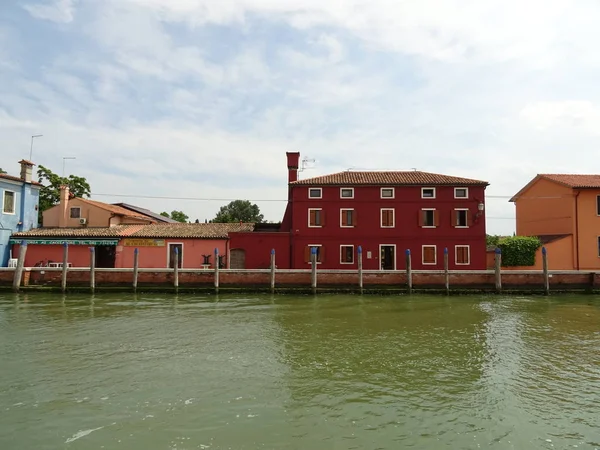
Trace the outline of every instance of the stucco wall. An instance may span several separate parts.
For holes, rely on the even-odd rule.
[[[598,243],[598,238],[600,235],[600,217],[597,213],[597,196],[600,195],[600,190],[583,190],[579,192],[578,203],[578,220],[579,242],[579,268],[582,270],[600,269],[600,261]]]
[[[223,239],[216,240],[210,239],[165,239],[165,246],[153,247],[149,247],[139,246],[139,266],[142,268],[164,268],[168,267],[168,255],[169,243],[180,243],[183,245],[182,262],[182,268],[201,268],[204,254],[211,255],[210,261],[213,266],[215,261],[214,254],[214,249],[218,247],[220,255],[225,255],[227,264],[229,259],[227,253],[228,247],[227,240]],[[133,267],[135,246],[125,246],[121,244],[117,248],[116,267]]]
[[[290,234],[282,232],[281,233],[261,232],[239,233],[230,233],[230,249],[234,249],[239,248],[245,250],[245,268],[250,269],[264,269],[270,267],[270,255],[273,248],[276,252],[276,266],[281,269],[290,269]]]

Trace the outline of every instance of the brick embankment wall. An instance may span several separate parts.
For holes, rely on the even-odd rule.
[[[271,277],[270,270],[223,270],[218,273],[220,291],[269,290]],[[550,273],[550,291],[589,291],[600,290],[600,273],[570,271]],[[449,273],[450,290],[457,292],[496,292],[494,271],[457,271]],[[363,276],[363,286],[366,292],[389,291],[407,291],[407,274],[403,271],[364,271]],[[544,274],[538,271],[506,271],[501,274],[502,291],[543,292]],[[357,271],[343,271],[330,270],[317,272],[317,288],[321,291],[359,291],[359,277]],[[61,289],[62,269],[27,268],[23,272],[21,286],[23,290],[50,289]],[[307,270],[282,270],[275,273],[275,287],[277,292],[311,291],[311,272]],[[121,288],[125,290],[132,290],[133,274],[131,269],[97,269],[95,275],[96,290]],[[138,289],[172,291],[174,283],[174,272],[167,269],[140,269],[138,276]],[[178,271],[179,287],[183,290],[214,290],[215,280],[214,270],[188,270]],[[418,292],[434,292],[445,291],[445,274],[439,271],[417,271],[412,274],[413,289]],[[90,269],[78,268],[69,270],[67,274],[67,289],[88,290],[90,283]],[[0,271],[0,288],[4,290],[11,289],[15,270],[2,267]]]

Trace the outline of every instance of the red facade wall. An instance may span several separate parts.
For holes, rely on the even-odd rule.
[[[380,199],[380,186],[355,186],[353,199],[340,198],[340,186],[323,186],[321,199],[309,199],[308,190],[317,186],[295,186],[292,190],[292,259],[294,268],[307,268],[304,248],[308,245],[322,245],[323,255],[321,267],[329,269],[351,269],[356,267],[356,256],[353,264],[341,264],[340,259],[340,245],[354,245],[355,251],[360,244],[363,248],[363,265],[365,269],[380,269],[379,245],[396,245],[396,269],[405,268],[405,250],[410,249],[412,253],[412,267],[417,270],[443,269],[443,250],[448,247],[450,269],[478,270],[486,268],[485,213],[477,217],[479,203],[484,203],[485,188],[481,186],[469,186],[468,199],[454,199],[454,186],[436,186],[436,198],[421,199],[421,186],[405,186],[395,187],[395,199]],[[434,208],[438,211],[439,223],[436,228],[423,228],[418,225],[422,208]],[[457,228],[452,225],[453,212],[455,208],[467,208],[472,221],[468,228]],[[468,245],[470,249],[470,265],[455,265],[455,245]],[[422,245],[437,245],[437,264],[425,266],[422,261]],[[341,208],[353,208],[356,219],[356,226],[352,228],[340,227],[340,212]],[[395,208],[395,223],[393,228],[381,228],[380,208]],[[309,227],[309,208],[322,208],[323,227],[319,228]],[[371,258],[366,257],[370,250]]]
[[[201,268],[204,259],[202,255],[212,255],[210,259],[211,267],[214,267],[215,260],[214,253],[215,248],[219,248],[219,255],[226,255],[226,264],[228,264],[228,241],[224,239],[165,239],[165,245],[158,247],[138,247],[139,253],[139,268],[168,268],[168,253],[169,243],[178,243],[183,245],[182,268]],[[133,267],[134,253],[136,247],[119,245],[117,248],[116,267]]]
[[[25,259],[25,267],[34,267],[38,262],[45,261],[62,263],[64,250],[63,245],[52,245],[28,244]],[[68,249],[68,261],[75,267],[89,267],[90,263],[90,253],[89,246],[85,245],[70,245]],[[18,259],[20,245],[13,245],[13,257]]]
[[[274,249],[276,253],[276,267],[280,269],[290,269],[290,237],[289,233],[281,232],[251,232],[247,233],[230,233],[230,250],[239,249],[245,250],[246,269],[264,269],[270,267],[270,258],[271,250]]]

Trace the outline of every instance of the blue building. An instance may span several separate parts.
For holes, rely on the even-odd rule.
[[[10,237],[14,232],[25,231],[38,227],[38,218],[39,196],[41,184],[32,180],[33,163],[26,160],[20,160],[21,172],[20,177],[13,176],[6,174],[0,174],[0,199],[2,208],[0,211],[0,267],[7,267],[9,258],[11,246],[9,244]]]

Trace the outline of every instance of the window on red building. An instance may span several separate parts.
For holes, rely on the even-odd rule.
[[[426,245],[422,246],[422,263],[425,265],[432,265],[436,264],[436,246],[434,245]]]
[[[322,189],[320,188],[310,188],[309,191],[309,198],[314,198],[318,199],[322,198]]]
[[[322,209],[309,209],[309,227],[322,227],[323,225],[323,214]]]
[[[305,263],[307,263],[311,264],[312,260],[311,251],[312,248],[316,248],[316,259],[317,263],[322,263],[323,257],[323,250],[322,245],[318,244],[311,244],[306,247],[305,248],[304,259]]]
[[[453,212],[453,217],[452,221],[454,227],[469,227],[469,219],[470,219],[469,215],[469,211],[466,209],[455,209]]]
[[[467,245],[459,245],[455,246],[455,261],[457,265],[469,265],[470,263],[470,247]]]
[[[340,223],[341,227],[352,227],[356,226],[356,215],[354,210],[352,209],[341,209],[340,212]]]
[[[461,198],[468,198],[468,188],[455,188],[454,191],[454,198],[458,199]]]
[[[387,208],[383,208],[382,210],[381,208],[381,227],[394,227],[395,225],[395,213],[394,209]]]
[[[340,246],[340,263],[343,264],[353,264],[354,262],[354,246],[350,245],[344,245]]]
[[[424,227],[435,227],[439,226],[439,216],[438,212],[434,209],[422,209],[419,213],[419,226]]]
[[[354,198],[354,188],[341,188],[340,191],[340,197],[343,198]]]

